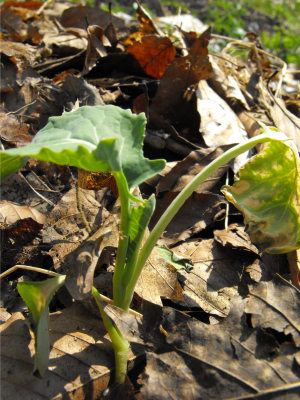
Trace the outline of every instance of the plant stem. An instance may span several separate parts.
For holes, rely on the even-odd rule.
[[[125,381],[125,377],[127,372],[127,364],[129,348],[129,343],[122,335],[117,327],[114,323],[106,313],[102,306],[102,300],[100,295],[96,288],[93,287],[92,294],[95,299],[100,311],[103,322],[107,331],[109,335],[113,346],[115,358],[115,382],[121,384]]]
[[[130,209],[130,200],[127,194],[129,192],[126,180],[122,172],[112,172],[118,188],[121,206],[121,218],[119,240],[115,267],[113,279],[113,298],[115,306],[123,309],[123,300],[125,292],[125,288],[122,282],[123,278],[127,252],[129,237]]]
[[[217,158],[200,172],[178,195],[169,206],[160,219],[150,234],[140,252],[135,269],[134,273],[130,282],[127,287],[123,303],[124,309],[128,308],[133,297],[134,289],[142,269],[158,240],[172,219],[184,203],[197,188],[202,183],[214,173],[220,167],[239,155],[249,150],[259,143],[263,143],[272,140],[283,140],[288,138],[279,137],[279,132],[272,133],[269,129],[268,133],[257,136],[249,140],[245,143],[240,144],[232,148]]]

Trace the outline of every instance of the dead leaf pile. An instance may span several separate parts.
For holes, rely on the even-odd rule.
[[[292,138],[300,151],[300,116],[299,87],[287,77],[294,76],[282,60],[265,52],[249,33],[245,40],[229,40],[221,51],[208,54],[216,40],[212,29],[192,21],[194,29],[188,27],[190,16],[166,29],[164,18],[153,20],[138,1],[136,20],[128,23],[122,18],[100,8],[71,3],[28,1],[21,2],[7,1],[1,5],[1,77],[0,140],[4,149],[26,146],[50,118],[84,105],[114,104],[146,115],[148,120],[144,149],[146,157],[167,159],[167,166],[160,174],[141,185],[140,192],[146,198],[155,192],[157,206],[149,226],[150,231],[174,198],[201,170],[236,143],[241,143],[261,132],[260,121],[278,128]],[[188,268],[177,268],[154,250],[140,277],[132,306],[143,313],[143,320],[108,305],[104,308],[127,339],[133,343],[128,368],[136,367],[140,376],[138,388],[142,399],[241,399],[251,395],[261,398],[296,399],[300,389],[300,357],[299,294],[300,282],[299,251],[284,255],[260,254],[247,235],[239,212],[229,205],[220,191],[226,172],[231,180],[235,171],[251,156],[251,151],[219,169],[213,176],[198,187],[166,229],[158,244],[169,247],[176,259],[188,260]],[[78,300],[89,295],[92,283],[105,296],[112,297],[112,279],[118,238],[119,212],[118,193],[112,178],[87,175],[68,166],[63,167],[30,159],[25,167],[5,180],[1,187],[2,198],[0,206],[2,272],[17,264],[30,265],[67,274],[68,289]],[[112,349],[94,304],[74,302],[66,290],[60,289],[51,306],[50,339],[51,343],[50,364],[43,382],[31,377],[34,344],[20,312],[25,310],[16,293],[17,281],[46,279],[37,273],[19,271],[1,280],[2,388],[5,398],[24,399],[97,399],[109,383],[114,363]],[[78,260],[82,251],[92,254],[93,263],[84,270],[78,270]],[[76,293],[76,278],[78,273],[86,283],[85,293]],[[146,358],[145,371],[137,365]],[[224,229],[225,220],[229,221],[229,229]]]

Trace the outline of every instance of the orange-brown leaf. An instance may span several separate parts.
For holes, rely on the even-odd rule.
[[[164,74],[166,70],[170,64],[173,60],[176,54],[175,49],[172,43],[168,37],[160,37],[155,35],[151,35],[142,38],[141,42],[135,42],[132,46],[127,48],[127,52],[131,53],[136,58],[143,69],[147,74],[155,78],[160,79]]]

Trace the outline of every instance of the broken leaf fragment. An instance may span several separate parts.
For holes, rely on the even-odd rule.
[[[286,253],[300,248],[300,169],[298,152],[292,140],[279,141],[275,140],[267,143],[261,151],[242,167],[233,186],[223,186],[222,191],[228,201],[234,204],[244,214],[244,221],[247,226],[246,230],[252,241],[260,250],[275,254]],[[278,131],[274,127],[270,130]],[[271,129],[264,126],[265,129]]]
[[[193,266],[192,260],[190,258],[178,255],[173,251],[169,249],[166,245],[162,245],[162,246],[157,247],[157,250],[160,255],[170,264],[174,266],[177,270],[183,269],[187,272],[189,272],[192,270]]]

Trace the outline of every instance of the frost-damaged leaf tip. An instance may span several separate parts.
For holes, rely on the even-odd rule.
[[[244,214],[244,221],[247,226],[247,232],[250,236],[252,242],[262,251],[277,254],[289,252],[300,248],[300,175],[299,154],[292,140],[278,141],[266,142],[262,151],[246,163],[240,172],[233,186],[223,186],[222,191],[228,201],[232,202]],[[263,126],[265,132],[271,130],[276,132],[277,128],[268,128]],[[278,136],[283,135],[278,130]]]

